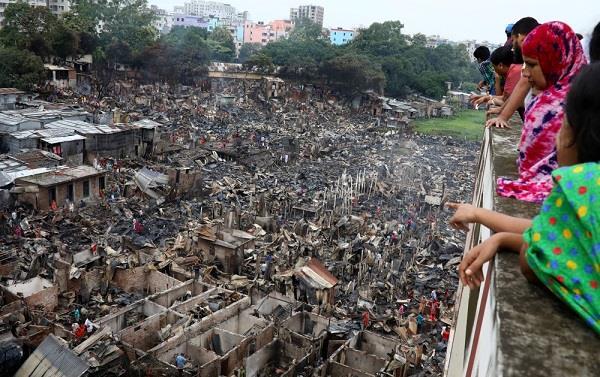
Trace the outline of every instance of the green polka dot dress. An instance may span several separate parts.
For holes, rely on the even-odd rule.
[[[547,287],[581,316],[596,332],[600,335],[600,291],[599,287],[600,277],[600,163],[587,163],[558,169],[553,172],[554,187],[551,193],[542,205],[540,214],[533,219],[532,227],[524,233],[524,239],[528,246],[526,257],[528,264],[538,277]]]

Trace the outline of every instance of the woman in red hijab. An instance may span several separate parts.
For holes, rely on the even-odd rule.
[[[564,117],[564,103],[572,81],[583,66],[587,63],[581,43],[574,32],[567,24],[560,22],[549,22],[539,26],[531,32],[523,42],[522,52],[525,63],[522,76],[528,78],[533,90],[538,92],[526,108],[522,133],[518,149],[519,155],[517,160],[519,177],[516,181],[500,177],[497,182],[497,191],[499,195],[530,202],[542,202],[548,195],[552,188],[551,172],[557,168],[555,141]]]

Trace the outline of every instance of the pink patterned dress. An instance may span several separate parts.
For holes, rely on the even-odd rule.
[[[516,181],[505,178],[497,178],[497,193],[501,196],[514,198],[524,201],[541,203],[549,194],[552,189],[551,172],[558,167],[556,156],[556,137],[563,122],[565,100],[572,81],[581,68],[587,63],[582,46],[573,30],[567,25],[561,22],[550,22],[539,26],[530,33],[524,41],[522,51],[524,56],[538,60],[548,86],[533,99],[526,109],[522,133],[518,149],[518,165],[519,177]]]

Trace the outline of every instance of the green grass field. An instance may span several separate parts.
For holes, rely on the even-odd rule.
[[[485,111],[469,110],[465,110],[450,118],[434,118],[414,121],[413,125],[415,132],[433,135],[443,135],[464,138],[475,141],[481,140],[483,134],[485,115]]]

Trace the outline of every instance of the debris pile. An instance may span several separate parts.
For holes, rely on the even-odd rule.
[[[54,167],[36,168],[24,162],[19,170],[4,168],[2,217],[0,223],[1,318],[5,330],[34,350],[49,333],[68,342],[75,355],[86,362],[92,375],[124,375],[138,371],[176,374],[175,359],[181,352],[186,361],[183,373],[206,376],[230,375],[243,369],[251,375],[308,374],[326,370],[334,375],[361,368],[347,364],[345,354],[358,352],[388,374],[403,367],[408,376],[441,375],[445,354],[444,327],[450,325],[463,239],[447,226],[448,215],[443,209],[445,201],[467,201],[471,195],[478,144],[452,138],[414,134],[406,122],[396,123],[398,114],[386,118],[386,109],[416,110],[418,103],[393,103],[373,117],[373,96],[368,93],[347,103],[313,86],[288,86],[278,98],[266,95],[263,81],[215,79],[208,85],[174,91],[166,86],[117,85],[114,98],[63,98],[61,103],[46,103],[65,121],[68,109],[78,108],[79,121],[106,125],[92,132],[72,131],[105,147],[79,150],[66,147],[80,138],[65,139],[60,149],[53,149],[67,166],[73,150],[86,168],[67,173]],[[359,338],[368,336],[389,345],[390,354],[379,355],[373,350],[361,350]],[[285,330],[299,312],[315,315],[301,322]],[[320,349],[322,336],[344,348]],[[3,113],[8,117],[28,117],[26,109]],[[119,146],[126,134],[141,142]],[[250,373],[264,359],[250,355],[267,355],[268,363]],[[2,135],[3,143],[14,137],[8,132]],[[127,369],[118,361],[129,360]]]

